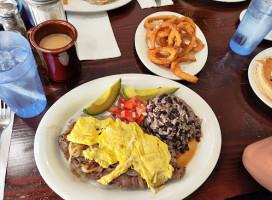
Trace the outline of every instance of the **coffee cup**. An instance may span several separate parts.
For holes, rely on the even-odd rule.
[[[42,62],[43,68],[46,75],[52,80],[58,82],[62,82],[70,80],[79,76],[81,72],[81,64],[79,60],[77,55],[75,46],[78,34],[77,35],[77,31],[73,25],[66,21],[60,20],[49,20],[39,24],[31,29],[27,33],[27,37],[31,44],[37,52]]]

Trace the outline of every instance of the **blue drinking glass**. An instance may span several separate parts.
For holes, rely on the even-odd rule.
[[[29,118],[34,117],[38,115],[43,111],[46,106],[47,102],[42,85],[37,69],[36,63],[34,59],[30,45],[28,41],[21,35],[17,33],[8,31],[0,31],[0,98],[19,116],[23,118]]]
[[[240,55],[249,55],[258,45],[272,29],[272,0],[252,0],[246,12],[235,33],[230,43],[230,48],[236,53]]]

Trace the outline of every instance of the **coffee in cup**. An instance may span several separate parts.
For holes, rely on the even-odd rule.
[[[40,40],[39,46],[46,49],[54,49],[61,48],[68,45],[72,40],[73,39],[69,36],[65,34],[61,33],[56,33],[45,36],[41,41]]]

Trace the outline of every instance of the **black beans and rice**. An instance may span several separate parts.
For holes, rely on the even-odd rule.
[[[164,94],[156,97],[149,101],[147,107],[148,112],[144,122],[144,127],[147,131],[149,133],[158,137],[168,145],[172,158],[176,157],[181,153],[185,152],[185,150],[189,150],[188,142],[194,138],[199,142],[201,135],[201,125],[202,121],[194,112],[191,107],[187,104],[181,99],[174,95],[168,95]]]

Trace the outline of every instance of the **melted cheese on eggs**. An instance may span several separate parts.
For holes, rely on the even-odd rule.
[[[134,122],[127,124],[118,119],[114,122],[111,117],[104,120],[100,120],[93,117],[83,117],[78,120],[70,134],[66,138],[72,142],[91,146],[95,144],[99,144],[99,146],[95,148],[84,150],[83,155],[87,158],[95,161],[104,168],[108,168],[112,164],[118,163],[118,164],[114,171],[98,180],[102,184],[106,185],[114,179],[124,173],[130,168],[132,168],[140,174],[142,178],[146,180],[148,187],[151,188],[152,192],[156,193],[156,187],[157,187],[163,184],[172,177],[173,167],[169,164],[171,157],[167,145],[158,138],[144,133],[137,123]]]

